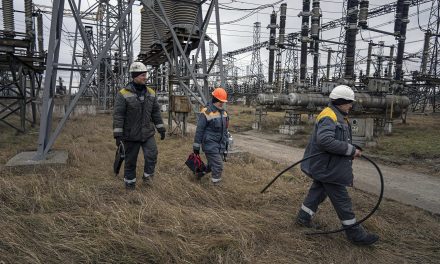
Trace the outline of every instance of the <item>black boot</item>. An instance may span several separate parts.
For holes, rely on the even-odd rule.
[[[125,186],[126,190],[131,191],[135,190],[136,184],[134,183],[125,183]]]
[[[318,224],[314,223],[312,223],[311,215],[300,209],[297,216],[296,221],[297,224],[304,227],[318,229],[321,227]]]
[[[379,240],[379,236],[373,233],[367,233],[361,225],[360,225],[353,227],[346,230],[346,235],[348,240],[352,243],[356,245],[371,245],[378,241]]]

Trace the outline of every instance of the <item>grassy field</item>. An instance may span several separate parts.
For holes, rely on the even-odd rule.
[[[126,192],[121,177],[115,177],[111,171],[115,148],[112,137],[111,116],[102,115],[95,117],[85,117],[69,121],[62,134],[56,143],[55,149],[66,149],[69,154],[69,164],[61,168],[51,167],[20,172],[0,167],[0,263],[287,263],[438,263],[440,256],[440,218],[424,211],[391,201],[385,200],[376,214],[365,223],[366,228],[381,235],[381,240],[376,246],[365,248],[353,246],[340,234],[314,237],[304,235],[307,230],[293,224],[293,220],[310,183],[308,179],[296,171],[282,177],[264,195],[258,192],[283,168],[278,164],[243,153],[232,156],[226,164],[223,186],[213,187],[207,177],[197,182],[183,163],[191,151],[192,137],[170,137],[163,141],[158,141],[159,157],[156,176],[152,187],[139,185],[134,192]],[[0,124],[0,161],[2,165],[16,153],[36,148],[37,130],[24,135],[14,136],[11,130]],[[368,213],[374,204],[377,197],[357,190],[351,190],[355,210],[360,217]],[[327,200],[316,216],[316,220],[328,230],[339,227],[335,213]],[[231,118],[231,125],[245,122],[245,112],[239,112],[240,119]]]

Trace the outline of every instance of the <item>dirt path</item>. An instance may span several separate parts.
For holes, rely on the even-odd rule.
[[[440,179],[429,175],[419,173],[383,165],[379,165],[384,177],[385,187],[384,196],[400,202],[421,208],[436,214],[440,214]],[[262,134],[255,131],[249,131],[233,135],[236,150],[249,152],[257,156],[290,165],[302,158],[305,149],[291,147],[275,142],[284,136],[275,134],[271,135]],[[354,187],[372,193],[379,194],[379,184],[380,184],[376,169],[367,161],[358,158],[354,162],[354,172],[355,176]]]

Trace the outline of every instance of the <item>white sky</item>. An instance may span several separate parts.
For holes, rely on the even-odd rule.
[[[235,23],[221,26],[223,53],[251,45],[253,41],[253,22],[261,22],[261,42],[269,39],[269,29],[267,29],[272,8],[267,8],[247,18]],[[422,28],[426,28],[428,22],[429,12],[432,2],[420,5],[418,16],[417,7],[409,7],[410,21],[408,27],[406,53],[412,53],[421,51],[423,44],[423,33],[419,28],[418,20]],[[302,8],[302,1],[296,0],[284,0],[287,5],[286,34],[300,31],[301,17],[297,16]],[[358,33],[356,46],[360,57],[367,56],[367,42],[371,39],[376,42],[384,41],[386,45],[396,45],[396,41],[393,37],[367,31],[362,31],[362,36],[366,42],[361,41],[361,34]],[[322,23],[342,17],[342,0],[321,0]],[[258,7],[260,5],[278,2],[277,0],[219,0],[220,4],[230,7],[245,9]],[[392,33],[394,26],[394,12],[389,14],[370,19],[369,26],[384,25],[378,28]],[[60,55],[60,63],[71,63],[73,39],[68,38],[64,32]],[[221,22],[231,21],[247,15],[250,11],[243,11],[221,10],[220,16]],[[140,8],[138,0],[133,10],[133,32],[134,39],[140,32]],[[236,57],[236,64],[241,70],[240,74],[245,74],[246,67],[251,61],[251,52]],[[22,13],[15,13],[15,30],[25,32],[24,16]],[[322,32],[322,38],[337,41],[339,36],[340,28]],[[48,44],[50,22],[50,14],[44,16],[45,43],[46,48]],[[75,28],[74,18],[64,17],[64,30],[74,32]],[[382,5],[395,2],[390,0],[370,0],[370,9]],[[260,49],[265,75],[267,72],[268,50]],[[14,0],[14,10],[24,11],[23,0]],[[418,70],[418,64],[407,62],[403,70]],[[210,25],[207,33],[214,39],[216,39],[215,27]],[[46,0],[35,0],[34,3],[52,6],[52,1]],[[82,10],[96,2],[91,0],[82,0],[83,4]],[[137,57],[140,39],[137,37],[134,48],[134,56]],[[327,53],[321,52],[321,64],[326,65]],[[61,76],[67,81],[69,73],[62,71]],[[326,44],[323,48],[331,47],[335,51],[338,46]],[[280,3],[274,6],[274,10],[279,12]],[[312,66],[312,59],[309,55],[308,66]],[[0,28],[3,29],[3,19],[0,18]],[[390,49],[384,48],[384,54],[388,54]],[[209,0],[204,6],[204,12],[208,7]],[[69,8],[67,0],[65,0],[65,9]],[[215,23],[214,13],[210,22]],[[364,67],[359,63],[356,67]],[[279,14],[276,22],[279,24]],[[208,52],[208,42],[206,46]]]

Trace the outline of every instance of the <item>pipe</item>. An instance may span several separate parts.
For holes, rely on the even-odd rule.
[[[315,107],[328,106],[329,100],[328,96],[318,93],[289,93],[288,95],[280,94],[259,94],[257,98],[257,102],[262,105],[270,105],[277,104],[293,106],[308,107],[312,106]],[[353,111],[363,111],[366,109],[378,109],[385,110],[391,104],[401,109],[406,109],[410,104],[410,99],[406,96],[391,95],[381,96],[371,95],[367,93],[355,93],[356,102],[353,103]]]
[[[263,105],[277,105],[275,104],[288,105],[289,103],[289,96],[285,94],[258,94],[257,99],[258,104]]]

